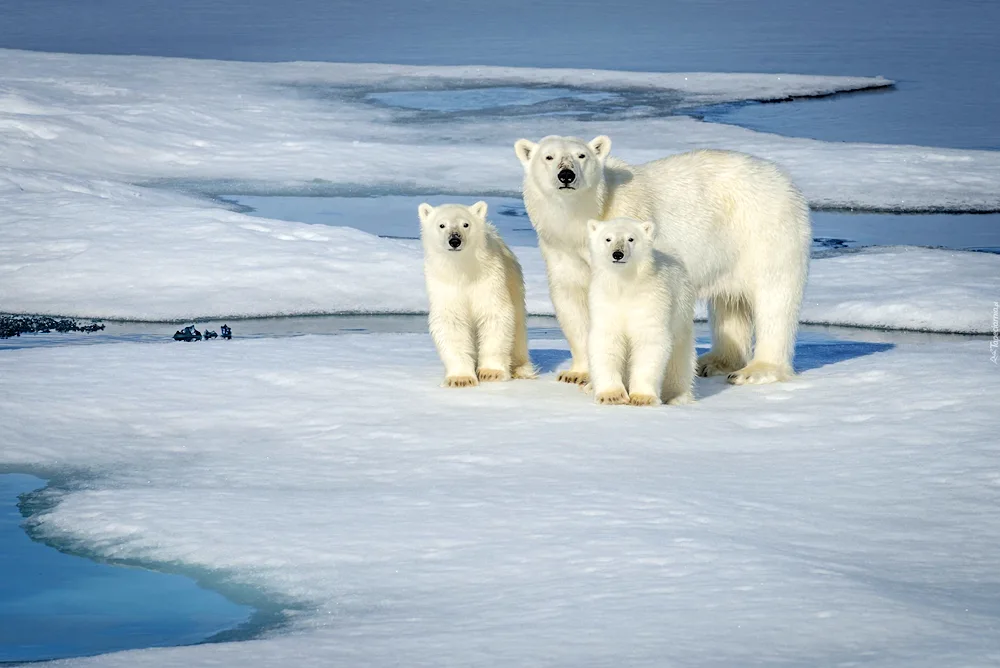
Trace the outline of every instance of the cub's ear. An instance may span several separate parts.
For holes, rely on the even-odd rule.
[[[600,223],[601,222],[597,220],[592,219],[587,222],[589,232],[592,233],[596,232]]]
[[[486,202],[482,201],[479,201],[468,207],[469,211],[474,215],[479,218],[485,220],[486,218],[488,207]]]
[[[609,137],[603,135],[597,137],[587,144],[597,156],[602,159],[606,158],[610,152],[611,146],[611,141]]]
[[[427,203],[421,203],[418,207],[418,214],[421,222],[423,223],[427,222],[427,221],[434,210],[433,206]]]
[[[643,231],[648,238],[652,238],[654,234],[655,230],[655,224],[651,221],[645,221],[641,223],[641,227]]]
[[[523,138],[517,141],[514,146],[516,154],[522,165],[527,166],[538,144]]]

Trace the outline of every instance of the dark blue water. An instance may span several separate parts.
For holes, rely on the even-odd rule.
[[[62,552],[31,540],[21,525],[24,519],[18,508],[18,496],[44,486],[46,481],[24,474],[0,474],[0,662],[34,661],[96,654],[128,649],[196,644],[248,622],[253,611],[250,607],[233,603],[217,592],[205,589],[187,577],[135,568],[108,565]]]
[[[670,71],[781,72],[812,74],[883,75],[900,82],[894,91],[773,107],[754,105],[737,109],[728,119],[769,131],[826,139],[994,149],[1000,147],[1000,86],[996,86],[996,67],[1000,60],[1000,3],[993,0],[851,0],[808,2],[797,0],[579,0],[572,3],[502,0],[480,3],[463,0],[287,0],[281,3],[270,0],[100,0],[0,0],[0,46],[47,51],[173,56],[261,61],[304,60],[450,65],[474,64]]]

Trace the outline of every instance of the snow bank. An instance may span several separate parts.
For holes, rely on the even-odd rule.
[[[783,99],[886,86],[891,82],[881,78],[738,74],[671,74],[477,67],[417,67],[315,63],[258,64],[154,58],[65,55],[0,50],[0,165],[130,181],[166,181],[206,192],[429,192],[514,194],[520,190],[521,170],[510,148],[517,137],[538,137],[555,132],[585,136],[607,133],[615,140],[615,153],[631,161],[647,160],[694,147],[721,147],[746,150],[778,161],[800,182],[814,206],[882,210],[1000,210],[1000,156],[995,152],[829,143],[780,137],[684,118],[639,117],[574,120],[563,115],[459,114],[434,123],[411,109],[391,109],[367,97],[373,93],[430,89],[446,96],[450,87],[553,86],[605,91],[645,91],[645,112],[663,113],[715,103]]]
[[[813,261],[811,266],[809,283],[800,320],[806,323],[852,325],[865,327],[967,333],[989,333],[993,331],[993,306],[1000,293],[1000,255],[993,254],[908,247],[877,247]]]
[[[128,652],[57,664],[78,666],[321,665],[382,666],[751,665],[992,666],[1000,652],[993,590],[1000,551],[1000,481],[994,400],[984,389],[997,380],[985,341],[888,347],[861,343],[800,345],[798,356],[814,366],[791,383],[734,389],[715,379],[698,381],[699,404],[682,408],[595,407],[575,388],[553,382],[551,371],[568,357],[564,341],[532,342],[532,352],[548,376],[460,391],[439,388],[441,367],[428,335],[372,335],[182,344],[124,344],[6,351],[1,360],[0,406],[0,468],[58,472],[64,482],[54,505],[29,521],[35,536],[106,558],[137,560],[166,569],[195,568],[235,585],[253,586],[292,608],[290,633],[253,642]]]

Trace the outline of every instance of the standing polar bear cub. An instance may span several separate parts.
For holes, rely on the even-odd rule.
[[[591,379],[597,403],[645,405],[692,403],[694,399],[692,389],[695,361],[693,326],[694,297],[685,268],[679,261],[653,248],[655,229],[653,223],[620,218],[606,222],[588,221],[592,277],[589,290],[589,311],[591,315],[589,350]]]
[[[418,208],[424,252],[424,270],[429,303],[429,329],[446,370],[445,386],[454,387],[474,386],[480,381],[503,381],[512,378],[533,378],[536,374],[528,356],[525,301],[522,271],[516,258],[503,241],[494,226],[486,220],[487,204],[480,201],[469,207],[449,203],[436,207],[423,203]]]
[[[523,196],[546,263],[552,301],[573,356],[570,369],[560,374],[560,381],[586,383],[589,377],[587,336],[590,320],[586,301],[591,272],[587,243],[587,221],[628,217],[655,223],[655,248],[679,259],[687,269],[696,296],[708,299],[713,337],[711,351],[698,358],[699,375],[727,374],[731,383],[767,383],[791,377],[798,314],[807,276],[811,233],[807,203],[788,178],[772,163],[736,152],[713,150],[694,151],[634,166],[610,157],[611,140],[601,135],[588,143],[572,137],[549,136],[536,143],[521,138],[514,149],[525,170]],[[757,340],[750,360],[752,336]]]

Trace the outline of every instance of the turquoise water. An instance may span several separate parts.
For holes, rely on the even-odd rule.
[[[130,649],[197,644],[247,623],[254,611],[251,607],[234,603],[218,593],[201,587],[193,580],[184,576],[102,563],[63,552],[30,539],[23,526],[24,519],[18,505],[24,506],[27,494],[46,485],[43,479],[23,474],[0,474],[0,663],[34,661],[90,655]]]

